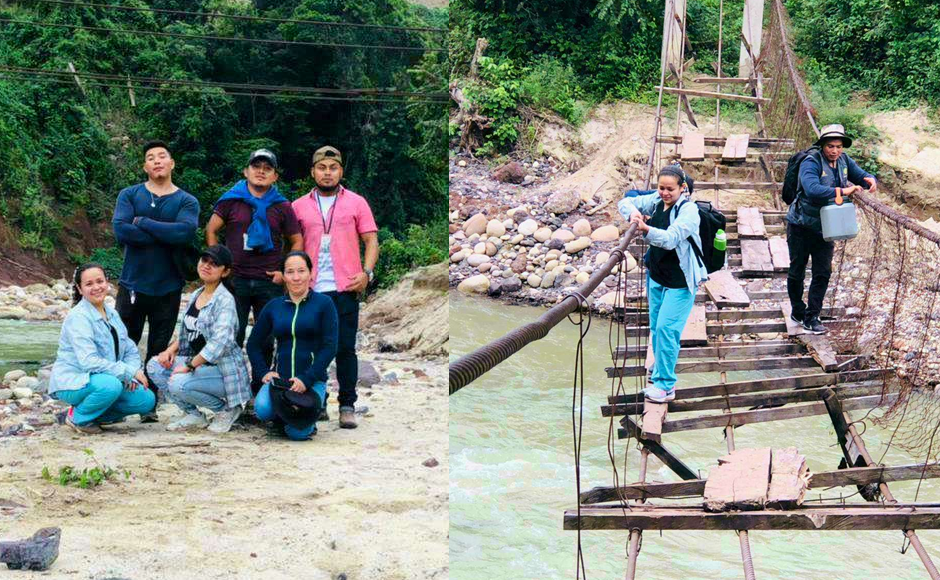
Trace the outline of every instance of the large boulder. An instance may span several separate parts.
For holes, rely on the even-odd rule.
[[[0,319],[11,319],[20,320],[26,317],[29,313],[29,311],[23,308],[16,306],[0,306]]]
[[[485,215],[482,213],[476,213],[464,223],[463,230],[468,237],[474,234],[483,234],[486,230],[488,222]]]
[[[28,374],[22,370],[11,370],[5,374],[3,378],[2,383],[8,385],[14,383],[21,378],[26,376]]]
[[[559,191],[549,196],[545,203],[545,210],[555,214],[565,214],[575,210],[581,202],[579,195],[573,191]]]
[[[599,228],[589,235],[593,241],[605,242],[614,241],[620,238],[619,229],[614,225],[607,225]]]
[[[490,280],[485,274],[479,274],[463,280],[458,286],[456,290],[470,294],[484,294],[489,290]]]
[[[518,184],[522,183],[525,177],[525,169],[518,163],[513,161],[505,164],[497,168],[492,175],[494,179],[501,182]]]

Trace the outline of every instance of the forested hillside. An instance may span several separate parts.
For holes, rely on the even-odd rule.
[[[385,250],[379,273],[389,277],[415,265],[443,259],[446,168],[446,8],[430,8],[397,0],[258,0],[254,2],[235,0],[101,0],[101,4],[52,0],[0,1],[0,217],[0,254],[17,256],[21,266],[42,263],[55,269],[85,258],[96,247],[113,248],[109,221],[118,190],[143,179],[141,144],[154,137],[168,141],[176,159],[175,183],[200,199],[204,224],[217,197],[240,177],[249,152],[264,145],[278,153],[283,167],[279,187],[290,199],[307,192],[312,184],[309,161],[312,150],[324,144],[336,145],[345,153],[347,186],[369,198],[382,232]],[[119,254],[112,249],[95,257],[112,258]]]

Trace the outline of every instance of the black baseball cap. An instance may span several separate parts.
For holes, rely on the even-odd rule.
[[[267,161],[274,169],[278,169],[277,159],[275,154],[267,149],[264,148],[253,151],[249,157],[248,164],[249,166],[256,161],[261,160]]]
[[[233,258],[231,252],[226,246],[219,244],[207,248],[201,253],[200,257],[209,257],[219,266],[231,267],[233,263]]]

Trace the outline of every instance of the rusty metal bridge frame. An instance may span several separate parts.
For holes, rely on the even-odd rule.
[[[721,373],[717,385],[678,389],[676,400],[664,405],[644,401],[642,393],[613,393],[600,413],[609,419],[620,417],[619,439],[635,439],[641,447],[638,483],[594,488],[580,494],[578,509],[564,512],[564,530],[628,530],[627,579],[635,577],[643,530],[734,530],[739,538],[745,578],[756,578],[748,532],[771,530],[900,530],[919,556],[930,578],[940,580],[938,571],[914,530],[940,528],[940,503],[900,503],[886,485],[891,481],[940,477],[940,465],[928,463],[890,467],[874,462],[849,412],[881,406],[892,400],[893,368],[871,368],[866,356],[837,355],[826,337],[806,335],[791,320],[786,292],[744,290],[740,279],[785,276],[788,258],[779,193],[782,169],[790,153],[814,140],[820,134],[788,39],[788,17],[781,0],[771,0],[769,21],[763,29],[764,56],[759,55],[764,0],[746,0],[738,77],[721,77],[721,38],[714,77],[685,78],[692,62],[685,60],[686,0],[666,0],[661,75],[654,136],[646,171],[647,189],[656,164],[676,159],[693,168],[700,162],[713,161],[713,182],[696,181],[696,191],[714,191],[717,204],[720,191],[771,191],[775,211],[743,207],[729,217],[729,268],[713,274],[699,295],[682,339],[682,349],[676,372]],[[786,509],[710,512],[692,505],[652,505],[646,500],[704,495],[706,483],[662,442],[667,433],[706,428],[723,428],[729,453],[735,451],[734,427],[814,415],[829,415],[844,456],[844,468],[810,475],[806,488],[857,487],[868,503],[790,506]],[[629,252],[641,250],[632,224],[608,259],[588,281],[540,317],[450,364],[451,396],[534,340],[542,339],[559,321],[588,306],[588,298]],[[637,342],[614,349],[612,366],[606,369],[609,378],[644,377],[650,356],[648,345]],[[722,100],[744,102],[754,105],[758,135],[720,135]],[[856,202],[923,238],[940,245],[940,236],[866,194],[856,194]],[[819,372],[770,379],[727,382],[727,372],[771,369],[814,369]],[[693,97],[716,100],[715,134],[705,136],[689,102]],[[643,308],[622,308],[616,313],[627,337],[647,337]],[[681,481],[668,483],[646,483],[648,455],[656,455]],[[763,181],[719,181],[720,168],[751,166]],[[675,132],[666,134],[663,96],[676,94]],[[784,332],[786,340],[727,341],[724,336]],[[848,324],[855,324],[846,308],[834,305],[822,313]],[[667,416],[714,409],[715,414],[667,420]],[[716,86],[714,91],[687,87],[687,82]],[[682,130],[683,115],[690,130]]]

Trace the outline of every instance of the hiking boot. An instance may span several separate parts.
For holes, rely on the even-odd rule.
[[[809,333],[818,335],[827,333],[827,328],[821,324],[818,318],[807,319],[807,320],[803,322],[803,327],[806,332]]]
[[[231,409],[225,409],[215,414],[212,423],[208,426],[208,430],[218,434],[227,433],[231,428],[234,423],[242,413],[242,407],[236,407]]]
[[[201,412],[197,414],[187,413],[182,417],[167,424],[166,429],[169,431],[175,431],[206,427],[209,423],[205,416]]]
[[[75,431],[82,434],[101,434],[103,431],[100,426],[92,422],[81,424],[74,423],[74,408],[70,407],[65,417],[64,424],[66,425]]]
[[[354,407],[350,406],[344,406],[340,408],[339,427],[346,429],[355,429],[357,426]]]
[[[651,386],[644,389],[643,391],[645,398],[653,402],[660,403],[666,403],[675,399],[675,389],[671,389],[667,391],[655,386]]]

